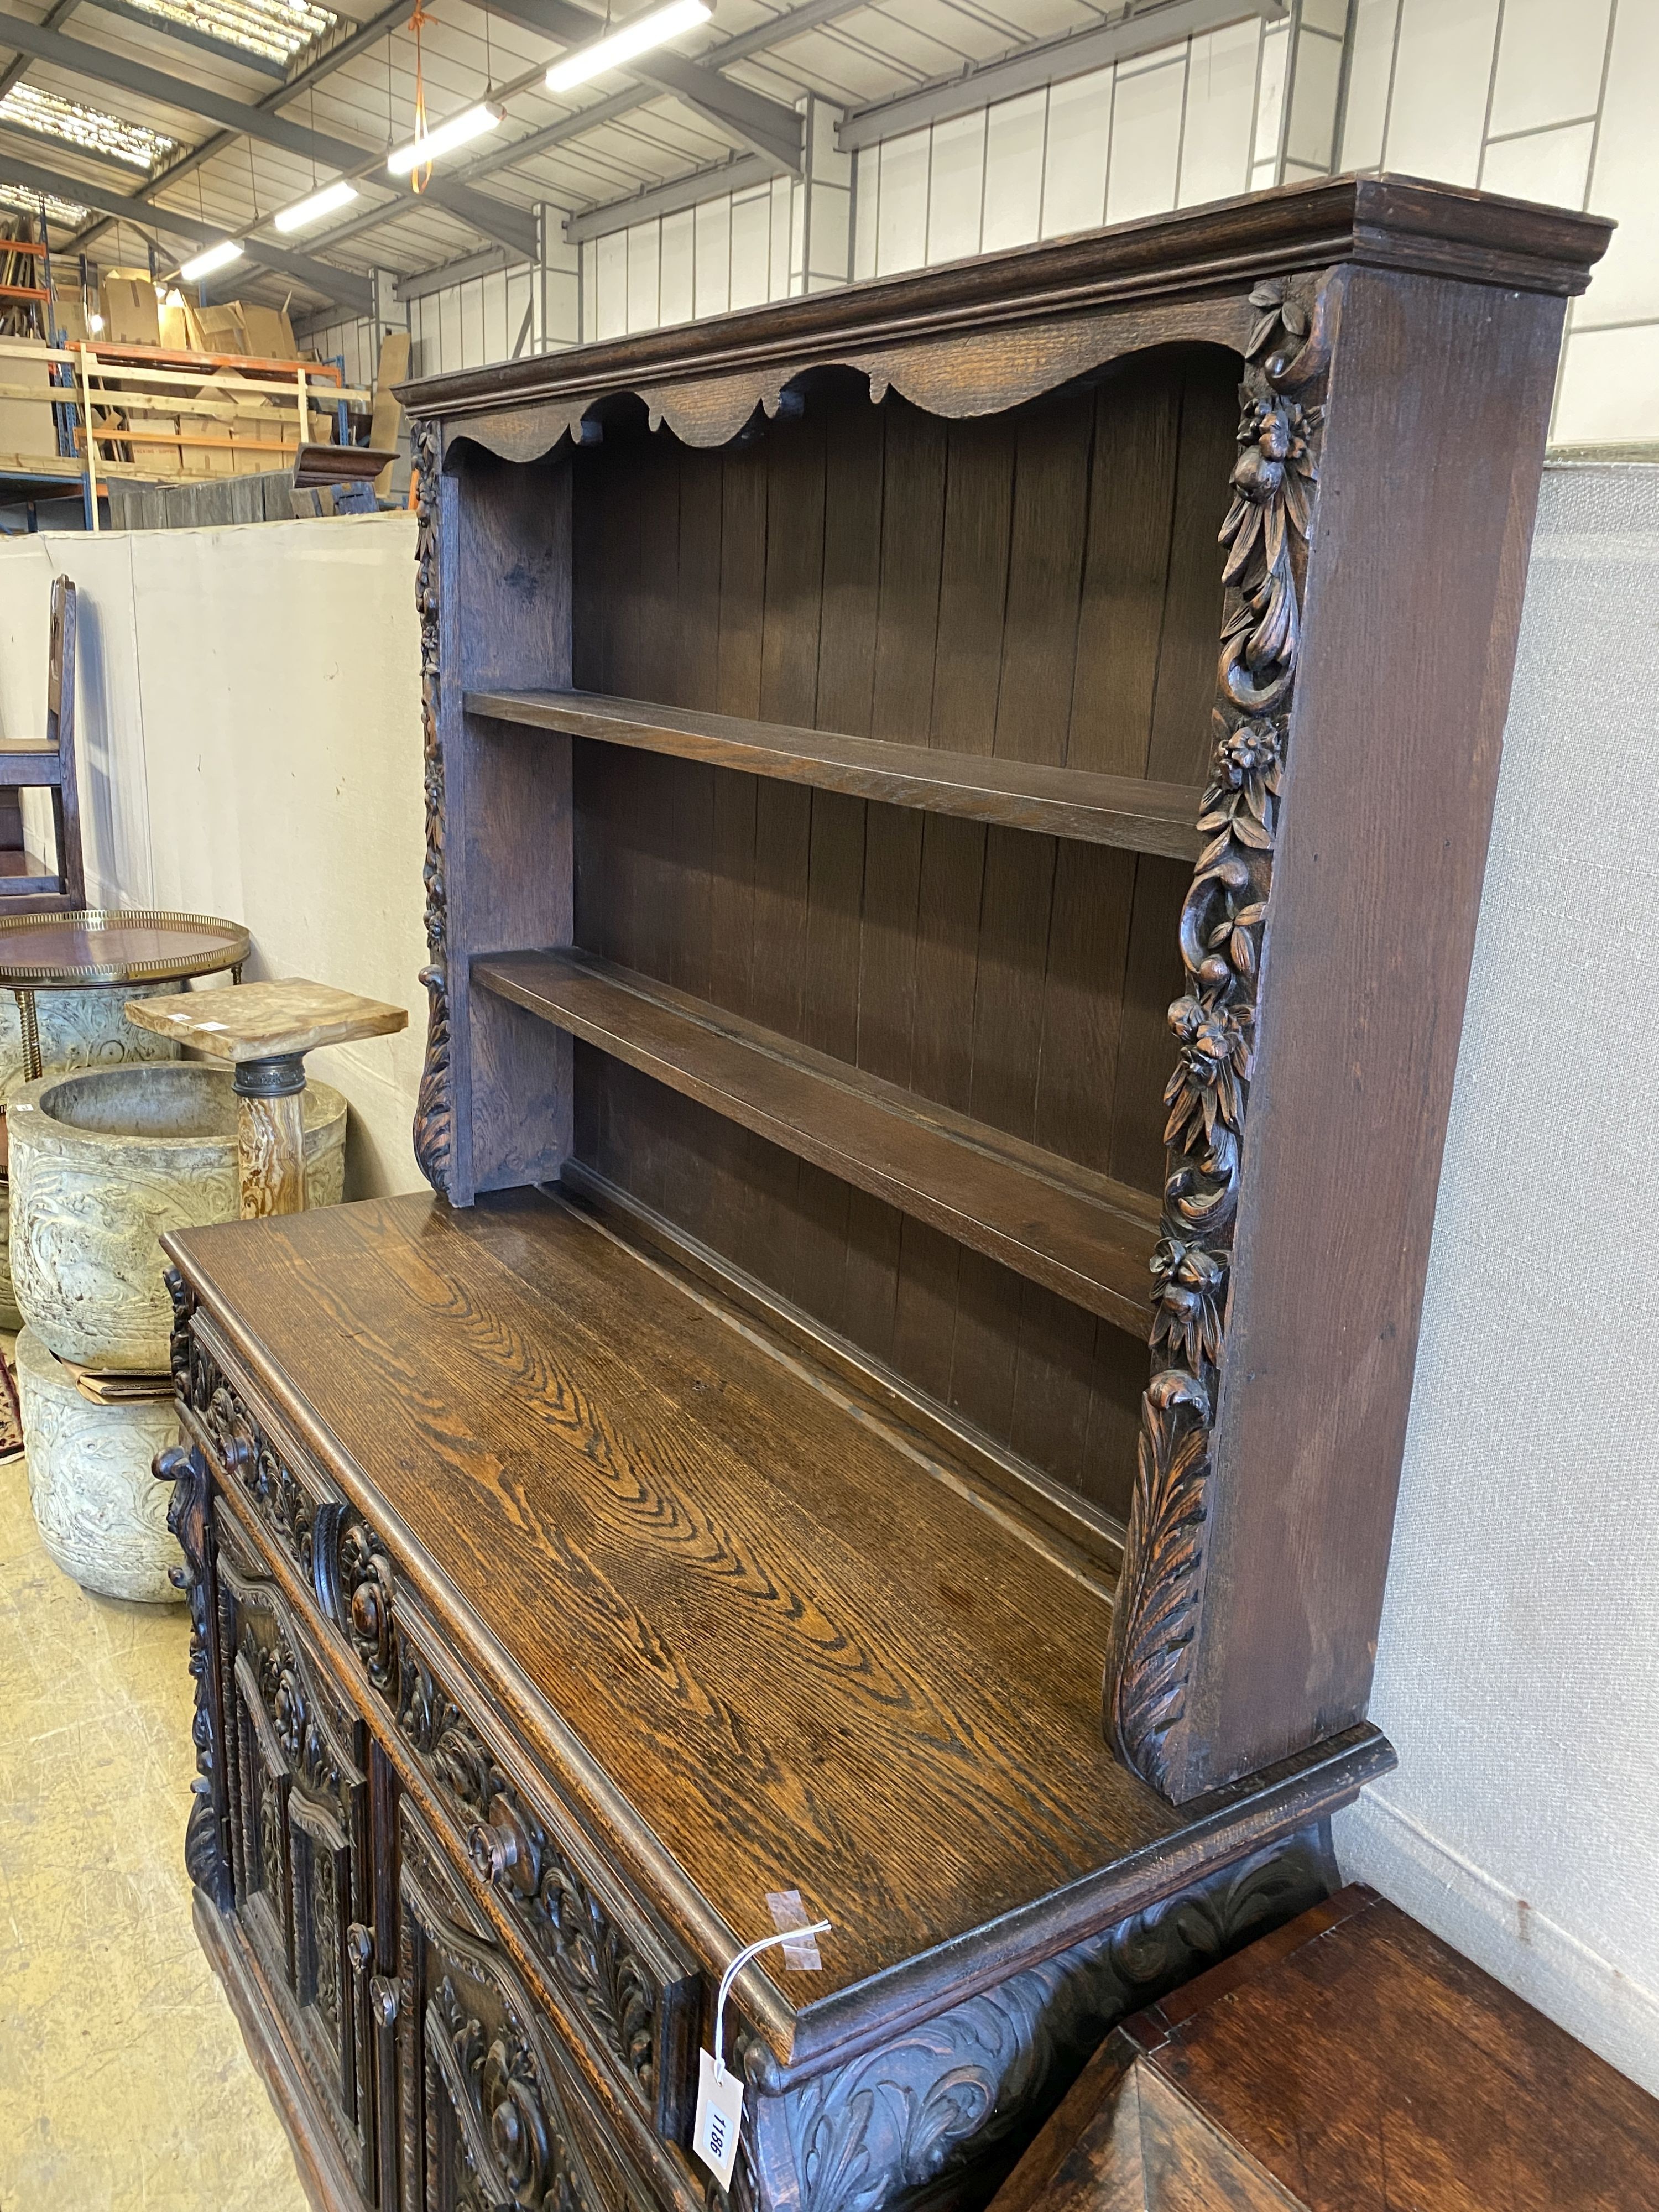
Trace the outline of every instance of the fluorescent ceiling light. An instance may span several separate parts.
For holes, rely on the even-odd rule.
[[[386,167],[392,175],[404,175],[497,128],[503,118],[502,109],[488,101],[465,111],[390,154]]]
[[[224,240],[209,247],[182,265],[179,271],[179,277],[185,282],[197,282],[240,258],[244,250],[240,243],[231,240]]]
[[[550,92],[564,92],[625,63],[710,19],[712,9],[703,0],[669,0],[669,3],[636,16],[614,32],[574,51],[549,68],[545,82]]]
[[[276,213],[273,219],[275,228],[285,234],[304,228],[356,199],[360,196],[356,186],[343,178],[316,191],[306,198]]]

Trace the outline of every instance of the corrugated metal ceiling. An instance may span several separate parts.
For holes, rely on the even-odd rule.
[[[200,229],[276,242],[270,216],[338,173],[338,165],[252,137],[198,109],[218,100],[362,150],[363,199],[347,214],[281,243],[359,276],[375,266],[411,275],[471,253],[490,241],[474,221],[396,188],[383,173],[384,151],[411,136],[416,50],[404,8],[359,20],[343,15],[296,50],[279,79],[273,50],[289,33],[319,24],[324,11],[278,0],[0,0],[0,48],[38,24],[37,52],[20,54],[0,78],[176,142],[148,173],[67,137],[48,137],[0,107],[0,184],[15,188],[21,164],[46,173],[62,198],[135,194]],[[514,82],[501,130],[434,168],[434,184],[462,185],[519,214],[542,200],[579,212],[750,150],[739,131],[674,93],[618,71],[561,98],[547,94],[540,73],[569,42],[467,0],[434,0],[420,38],[428,114],[434,123]],[[674,55],[714,64],[715,78],[789,108],[807,92],[851,107],[884,100],[1043,40],[1110,21],[1124,9],[1076,0],[873,0],[840,7],[831,0],[716,0],[714,21],[673,42]],[[135,222],[97,217],[77,227],[49,207],[53,247],[86,252],[100,263],[143,261],[151,240]],[[325,305],[324,290],[256,267],[252,258],[235,270],[234,289],[246,296],[293,300],[296,310]],[[185,238],[157,227],[158,267],[171,268],[191,250]],[[560,21],[546,0],[509,0],[515,17]],[[165,99],[149,77],[133,86],[134,65],[173,81]],[[735,40],[740,56],[720,69],[720,49]]]

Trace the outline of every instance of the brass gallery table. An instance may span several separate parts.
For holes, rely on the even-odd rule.
[[[242,924],[214,917],[154,910],[117,912],[94,909],[58,915],[19,916],[0,921],[0,988],[10,988],[19,1006],[27,1076],[31,1081],[43,1073],[34,995],[40,991],[112,988],[189,978],[228,969],[236,981],[251,947],[250,934]]]

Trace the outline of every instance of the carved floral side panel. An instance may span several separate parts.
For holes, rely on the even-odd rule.
[[[450,1187],[453,1134],[448,981],[444,769],[440,726],[441,669],[438,538],[441,431],[434,422],[417,421],[412,429],[417,510],[416,597],[421,641],[422,746],[426,811],[425,918],[428,959],[419,975],[428,993],[428,1028],[422,1075],[418,1092],[413,1139],[417,1164],[434,1189],[446,1194]]]
[[[1301,603],[1314,516],[1322,410],[1313,402],[1328,361],[1333,283],[1265,283],[1249,295],[1257,317],[1249,340],[1230,507],[1220,533],[1225,595],[1210,777],[1198,826],[1207,836],[1181,915],[1185,991],[1169,1010],[1178,1058],[1164,1093],[1167,1166],[1160,1240],[1154,1255],[1153,1373],[1143,1402],[1131,1516],[1105,1677],[1104,1717],[1108,1734],[1124,1762],[1173,1800],[1188,1796],[1188,1687],[1201,1612],[1213,1467],[1212,1440],[1224,1368],[1233,1245],[1255,1049],[1257,1001],[1301,631]]]

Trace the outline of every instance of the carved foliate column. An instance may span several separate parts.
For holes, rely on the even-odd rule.
[[[232,1875],[225,1844],[224,1771],[214,1634],[214,1597],[209,1552],[210,1474],[207,1462],[198,1449],[181,1445],[164,1449],[153,1462],[155,1476],[173,1486],[167,1525],[184,1551],[184,1565],[170,1571],[170,1580],[185,1594],[191,1624],[189,1668],[196,1684],[192,1739],[196,1748],[198,1770],[186,1827],[185,1860],[191,1879],[222,1911],[229,1910],[233,1901]]]
[[[1258,315],[1248,344],[1231,501],[1223,528],[1224,604],[1211,771],[1198,826],[1206,836],[1181,915],[1180,940],[1187,989],[1169,1010],[1179,1056],[1166,1089],[1166,1174],[1161,1237],[1154,1255],[1153,1372],[1143,1403],[1135,1486],[1104,1678],[1106,1731],[1122,1760],[1168,1796],[1182,1797],[1189,1664],[1201,1620],[1215,1415],[1224,1370],[1231,1256],[1254,1061],[1257,997],[1301,630],[1301,605],[1316,492],[1321,409],[1314,402],[1328,360],[1334,280],[1261,283],[1249,295]]]
[[[422,1172],[438,1192],[448,1193],[453,1133],[449,1007],[447,953],[447,922],[444,770],[439,723],[441,675],[438,517],[441,434],[436,422],[416,420],[411,432],[417,512],[416,599],[421,635],[422,713],[426,821],[426,855],[423,870],[428,960],[419,975],[428,993],[428,1030],[413,1133],[414,1152]]]

